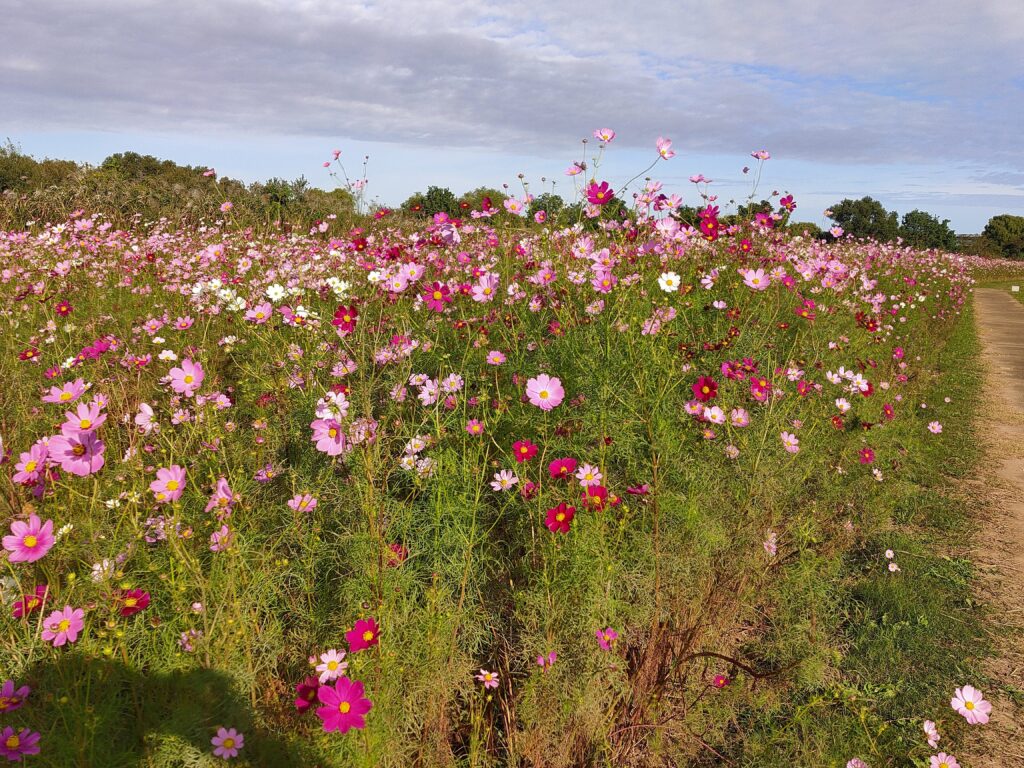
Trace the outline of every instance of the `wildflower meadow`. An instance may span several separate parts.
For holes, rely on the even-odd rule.
[[[240,220],[225,199],[200,224],[153,220],[117,227],[99,210],[0,231],[0,490],[3,536],[0,619],[0,754],[13,763],[54,766],[531,766],[954,766],[961,737],[988,722],[992,706],[975,660],[988,641],[970,595],[970,565],[942,555],[935,543],[962,534],[965,514],[953,488],[978,459],[970,437],[977,383],[970,295],[979,279],[1013,272],[1007,262],[849,238],[837,227],[823,239],[788,226],[800,194],[772,195],[773,210],[734,216],[697,175],[686,189],[669,190],[656,180],[676,154],[670,138],[651,142],[651,166],[632,179],[603,179],[599,165],[568,167],[578,204],[574,221],[531,209],[530,191],[420,220],[381,207],[290,231]],[[746,160],[758,180],[772,156],[757,149]],[[612,150],[615,131],[600,128],[593,139]],[[684,200],[698,212],[692,222],[677,214]]]

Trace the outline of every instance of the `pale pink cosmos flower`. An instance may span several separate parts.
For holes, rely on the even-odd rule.
[[[44,621],[41,636],[43,641],[51,642],[54,647],[60,647],[69,642],[73,643],[77,641],[79,633],[84,628],[84,610],[73,608],[69,605],[60,610],[54,610]]]
[[[616,132],[609,128],[600,128],[595,130],[593,134],[594,138],[605,143],[609,143],[616,137]]]
[[[37,515],[31,514],[28,521],[16,520],[12,521],[10,529],[12,534],[3,537],[2,542],[3,548],[9,552],[9,561],[13,563],[20,562],[34,562],[45,556],[55,542],[55,538],[53,534],[53,520],[47,520],[44,524]]]
[[[519,479],[514,473],[509,470],[502,470],[494,474],[490,485],[494,491],[506,491],[510,489],[518,483]]]
[[[935,748],[941,738],[941,737],[934,722],[926,719],[923,724],[923,729],[930,747]]]
[[[273,315],[273,308],[271,302],[264,302],[254,306],[245,312],[245,320],[255,324],[265,324],[269,318]]]
[[[859,758],[853,758],[846,763],[846,768],[869,768],[868,764]]]
[[[782,432],[780,437],[787,452],[795,454],[799,451],[799,439],[794,435],[788,432]]]
[[[493,350],[487,354],[487,364],[495,366],[501,365],[506,362],[506,357],[501,351]]]
[[[211,739],[211,743],[214,747],[213,754],[226,760],[236,757],[244,746],[244,735],[233,728],[228,729],[220,727],[215,736]]]
[[[26,452],[22,452],[15,466],[16,471],[12,478],[13,483],[25,485],[31,485],[36,483],[45,470],[49,453],[48,444],[41,442],[37,442]]]
[[[348,662],[344,660],[347,652],[334,649],[330,649],[320,656],[320,664],[316,665],[316,670],[319,674],[319,680],[321,684],[326,684],[342,676],[348,668]]]
[[[579,481],[581,486],[585,488],[587,487],[600,485],[603,476],[598,467],[596,467],[588,463],[581,466],[575,474],[575,476]]]
[[[177,465],[173,465],[169,468],[161,468],[157,470],[157,479],[150,483],[149,488],[153,492],[158,503],[171,503],[181,498],[186,484],[186,474],[185,469]]]
[[[755,270],[747,270],[744,274],[744,284],[753,289],[759,291],[765,290],[770,284],[770,279],[762,268]]]
[[[936,755],[931,756],[930,759],[929,768],[961,768],[955,757],[944,752],[941,752]]]
[[[775,557],[777,554],[777,534],[773,530],[769,530],[763,543],[763,547],[766,553],[771,557]]]
[[[200,364],[193,362],[190,358],[186,358],[179,367],[172,368],[169,372],[172,390],[187,397],[192,397],[195,392],[201,385],[205,377],[204,372]]]
[[[482,682],[485,689],[497,688],[499,684],[499,675],[495,672],[491,672],[481,668],[479,673],[475,676],[478,681]]]
[[[764,161],[770,159],[770,154],[765,148],[760,150],[751,152],[751,156],[756,159]]]
[[[236,501],[236,497],[230,487],[226,478],[220,477],[217,483],[205,509],[206,512],[217,509],[230,513],[231,509]]]
[[[959,714],[963,716],[969,724],[986,724],[989,720],[989,715],[992,709],[991,703],[985,700],[981,691],[967,684],[961,688],[957,688],[951,700],[951,706]]]
[[[565,396],[565,392],[559,379],[545,374],[541,374],[527,381],[526,394],[530,403],[544,411],[549,411],[561,404]]]
[[[61,426],[61,431],[64,436],[69,437],[94,431],[106,421],[107,416],[102,411],[102,407],[97,404],[80,403],[75,411],[69,411],[65,413],[65,421]]]
[[[669,159],[675,156],[676,153],[671,149],[672,145],[671,139],[659,137],[656,142],[656,147],[659,154],[663,159]]]
[[[139,411],[134,418],[134,422],[143,434],[148,434],[155,428],[154,417],[154,412],[152,407],[146,403],[141,403],[139,407]]]
[[[336,419],[316,419],[310,425],[313,431],[311,439],[316,445],[316,449],[330,456],[337,456],[349,449],[347,436],[341,424]]]
[[[938,421],[933,421],[928,424],[928,429],[931,433],[936,434],[942,433],[943,428],[941,423]]]
[[[310,512],[316,508],[318,500],[307,492],[306,494],[297,494],[286,503],[290,508],[296,511],[305,512]]]

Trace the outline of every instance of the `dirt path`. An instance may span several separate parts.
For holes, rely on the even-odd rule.
[[[981,525],[973,558],[982,577],[979,589],[984,600],[991,606],[995,623],[1011,629],[997,638],[999,656],[988,665],[989,675],[1003,687],[1024,692],[1024,636],[1018,628],[1024,625],[1024,306],[1002,289],[977,289],[975,296],[976,315],[985,371],[985,386],[981,394],[982,422],[978,433],[987,453],[978,479],[979,491],[988,501],[980,511]],[[985,689],[995,707],[989,726],[970,730],[975,739],[963,756],[964,765],[973,768],[1021,768],[1024,764],[1024,708],[1015,706],[1008,696],[998,691]]]

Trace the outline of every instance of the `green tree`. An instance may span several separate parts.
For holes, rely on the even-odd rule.
[[[986,225],[982,233],[985,240],[1005,258],[1014,259],[1024,259],[1024,217],[1007,214],[993,216]]]
[[[936,248],[951,251],[957,247],[956,233],[948,226],[949,219],[941,220],[926,212],[915,209],[903,216],[899,232],[900,237],[908,244],[914,247],[923,249]]]
[[[896,212],[886,210],[882,204],[867,195],[859,200],[845,199],[831,207],[831,217],[846,233],[858,238],[869,238],[884,242],[896,239],[899,233],[899,220]]]

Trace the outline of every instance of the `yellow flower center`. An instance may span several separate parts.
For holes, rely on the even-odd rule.
[[[80,422],[80,429],[88,429],[91,427],[92,423],[90,419],[81,419]]]
[[[72,454],[76,456],[81,456],[85,454],[86,450],[84,445],[78,444],[72,448]]]
[[[58,630],[61,632],[67,632],[71,625],[70,619],[62,619],[58,625]]]
[[[37,466],[37,461],[27,461],[24,467],[24,472],[34,472]]]
[[[190,375],[186,375],[183,379],[184,383],[189,384],[193,382],[194,378]]]
[[[343,316],[343,320],[346,324],[347,323],[351,322],[351,316],[347,314]]]
[[[230,738],[223,739],[222,746],[223,748],[230,749],[234,747],[235,743],[234,739]]]
[[[59,399],[62,401],[67,401],[71,399],[72,395],[70,392],[63,392],[59,395]]]
[[[303,500],[299,503],[299,507],[303,509],[307,507],[309,503],[308,501],[304,500]]]
[[[965,708],[969,710],[974,710],[975,706],[974,702],[970,701],[966,701],[968,702],[965,702]]]
[[[138,602],[137,598],[131,597],[124,599],[125,606],[130,608],[136,606]]]
[[[17,749],[20,745],[20,738],[16,735],[13,734],[7,738],[5,742],[6,747],[11,750]]]
[[[180,487],[178,481],[174,480],[169,480],[166,484],[167,490],[172,491],[176,490]]]
[[[346,714],[351,710],[351,705],[348,701],[344,701],[339,704],[338,710],[342,714]]]
[[[561,522],[565,521],[565,514],[561,512],[558,512],[555,516],[556,521]]]
[[[362,638],[364,641],[368,642],[372,640],[374,636],[373,632],[370,630],[368,630],[363,633]]]
[[[28,548],[33,548],[37,546],[38,542],[38,538],[34,535],[27,535],[23,540],[23,545]]]
[[[440,300],[443,298],[443,294],[439,291],[434,291],[433,294],[433,298],[436,300]]]
[[[548,391],[546,390],[542,390],[539,394],[540,399],[544,400],[548,399],[550,395]]]
[[[335,438],[338,434],[337,429],[333,428],[328,429],[328,434],[331,438]]]
[[[332,660],[327,663],[327,669],[330,671],[335,671],[339,665],[337,661]]]
[[[703,394],[707,394],[710,393],[710,389],[706,384],[704,387],[703,385],[702,390],[701,390]]]

